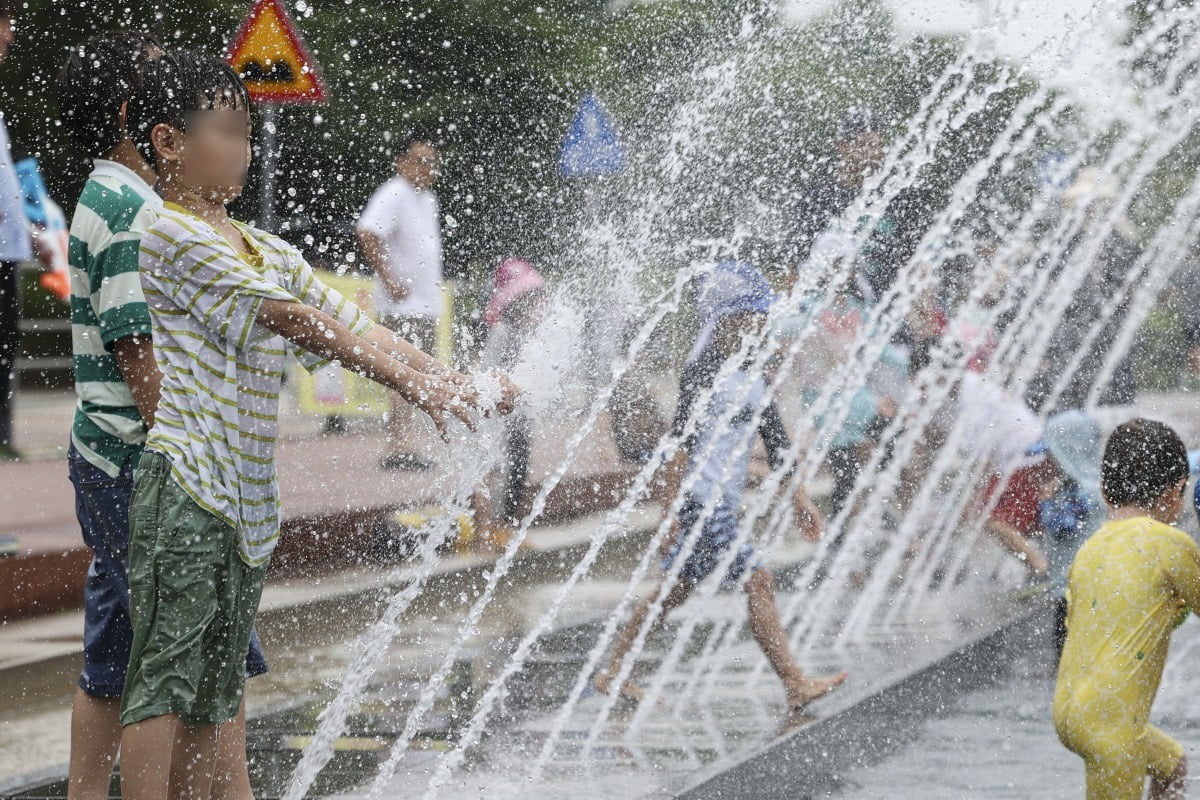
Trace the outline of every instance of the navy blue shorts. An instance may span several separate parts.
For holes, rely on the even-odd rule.
[[[87,461],[72,444],[68,452],[69,475],[75,489],[77,516],[85,544],[94,551],[84,587],[84,668],[78,684],[88,695],[105,698],[120,698],[124,685],[132,639],[132,630],[129,615],[128,547],[129,537],[129,505],[133,484],[133,459],[127,462],[115,479]],[[257,634],[253,631],[246,660],[247,678],[263,674],[269,671]]]
[[[717,505],[701,530],[695,545],[680,571],[680,578],[697,585],[715,570],[737,537],[738,519],[728,505],[722,502]],[[689,497],[679,512],[679,534],[674,545],[663,559],[662,569],[667,572],[686,546],[687,539],[692,536],[704,505]],[[729,565],[720,585],[726,589],[734,587],[747,568],[756,569],[760,566],[757,555],[750,543],[744,543]]]

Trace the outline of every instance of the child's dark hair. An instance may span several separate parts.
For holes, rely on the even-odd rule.
[[[1110,436],[1105,448],[1101,468],[1101,489],[1106,500],[1115,507],[1133,506],[1147,509],[1181,480],[1185,480],[1189,474],[1187,451],[1178,434],[1169,426],[1159,421],[1137,418],[1119,426]]]
[[[117,146],[126,134],[120,118],[120,106],[129,100],[141,63],[150,59],[160,50],[158,43],[147,35],[134,31],[114,31],[93,36],[71,49],[58,77],[57,94],[59,113],[64,127],[72,142],[91,157],[103,156]]]
[[[251,101],[244,82],[230,66],[216,57],[197,51],[173,48],[159,58],[141,66],[127,112],[127,126],[130,136],[144,157],[157,168],[157,159],[151,140],[151,133],[155,126],[163,123],[186,131],[189,112],[222,108],[251,109]]]

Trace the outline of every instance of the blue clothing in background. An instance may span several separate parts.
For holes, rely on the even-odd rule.
[[[1067,480],[1055,495],[1039,502],[1039,519],[1044,538],[1044,550],[1047,558],[1052,589],[1059,594],[1065,593],[1067,575],[1077,552],[1086,540],[1103,522],[1103,507],[1099,498],[1083,490],[1072,480]]]

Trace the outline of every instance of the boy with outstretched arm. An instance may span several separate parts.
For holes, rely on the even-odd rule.
[[[63,126],[74,144],[94,161],[73,216],[69,244],[74,378],[77,401],[68,454],[68,472],[75,490],[77,515],[84,541],[94,552],[84,587],[84,664],[72,708],[68,800],[108,799],[112,769],[121,737],[119,711],[132,639],[127,568],[129,525],[128,512],[134,472],[155,414],[161,377],[152,350],[151,322],[138,277],[138,251],[143,234],[156,218],[162,201],[152,188],[158,176],[125,132],[125,112],[139,64],[162,54],[158,44],[135,31],[99,33],[71,49],[58,79],[58,104]],[[250,800],[252,794],[246,767],[244,708],[223,729],[211,797],[215,800]],[[245,661],[247,678],[263,674],[268,668],[256,635],[251,637]]]
[[[238,654],[245,652],[279,525],[274,449],[284,355],[293,349],[310,369],[332,359],[396,391],[427,412],[444,435],[452,415],[471,427],[470,409],[478,399],[470,382],[371,322],[357,307],[320,283],[296,250],[278,238],[229,218],[224,206],[239,195],[250,161],[251,104],[242,81],[226,64],[210,56],[182,50],[168,52],[143,67],[128,110],[128,128],[134,141],[156,170],[165,208],[143,237],[140,258],[141,280],[153,322],[154,350],[163,373],[160,402],[136,476],[130,512],[130,573],[133,644],[122,704],[123,793],[127,798],[206,797],[211,780],[220,724],[234,716],[241,702],[245,678]]]

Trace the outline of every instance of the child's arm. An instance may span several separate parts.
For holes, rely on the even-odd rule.
[[[325,290],[301,258],[288,273],[287,286],[271,282],[247,265],[225,240],[172,215],[162,215],[141,239],[139,269],[147,301],[164,302],[190,315],[216,337],[237,348],[247,347],[267,333],[281,336],[302,349],[321,358],[335,359],[350,369],[393,389],[430,415],[444,438],[448,413],[455,415],[473,429],[468,407],[479,401],[473,385],[457,385],[442,377],[419,374],[350,330],[351,324],[365,332],[372,326],[363,313],[335,292]]]
[[[1179,534],[1169,548],[1163,548],[1166,553],[1164,560],[1164,570],[1170,583],[1192,612],[1200,616],[1200,548],[1186,533],[1178,532]]]
[[[158,367],[154,353],[150,334],[123,337],[114,342],[112,349],[122,376],[130,390],[137,408],[146,427],[153,427],[159,397],[162,374]]]
[[[263,298],[257,313],[257,322],[301,348],[325,358],[338,361],[345,367],[398,392],[407,400],[428,413],[444,439],[448,435],[446,427],[447,414],[453,414],[471,429],[475,427],[468,409],[478,400],[472,385],[452,382],[441,376],[423,374],[398,361],[365,338],[355,335],[344,325],[321,310],[300,303]]]
[[[296,299],[306,305],[324,312],[340,322],[362,339],[370,343],[391,357],[418,372],[439,377],[452,383],[468,386],[472,384],[471,379],[414,346],[401,336],[383,326],[367,324],[365,331],[360,323],[367,321],[365,315],[344,297],[324,284],[298,251],[289,248],[292,270],[290,290]],[[504,393],[496,408],[504,413],[511,411],[519,392],[506,376],[501,376]]]
[[[793,512],[795,520],[804,538],[811,542],[819,541],[822,535],[824,526],[823,520],[819,510],[811,499],[803,486],[797,485],[792,498]]]
[[[438,359],[431,356],[414,346],[400,335],[382,325],[375,325],[361,337],[373,344],[384,352],[415,370],[422,373],[439,376],[451,382],[466,385],[471,384],[471,379]],[[502,389],[502,395],[496,406],[497,411],[507,414],[513,410],[521,391],[505,373],[496,372]]]
[[[432,375],[438,375],[465,381],[465,377],[439,360],[416,347],[403,337],[382,325],[375,325],[361,337],[416,371]]]
[[[772,469],[782,469],[787,458],[787,454],[791,447],[791,441],[776,403],[773,401],[764,409],[759,428]],[[820,512],[802,485],[797,485],[791,499],[794,518],[804,538],[812,542],[818,541],[822,535],[824,524]],[[786,479],[796,467],[793,462],[785,475],[785,480],[780,486],[781,495],[787,484]]]

